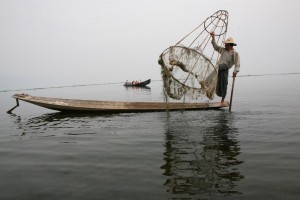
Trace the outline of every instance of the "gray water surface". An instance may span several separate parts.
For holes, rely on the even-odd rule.
[[[94,86],[1,92],[0,123],[0,190],[0,199],[143,199],[281,199],[298,199],[300,195],[299,189],[300,181],[300,132],[300,92],[296,87],[299,83],[298,77],[265,77],[237,78],[233,104],[233,112],[229,114],[228,109],[200,111],[187,111],[115,114],[65,114],[38,107],[24,102],[10,115],[5,112],[15,105],[15,100],[10,97],[15,93],[27,93],[31,95],[67,98],[131,101],[163,101],[161,82],[152,82],[149,89],[127,89],[121,85]]]

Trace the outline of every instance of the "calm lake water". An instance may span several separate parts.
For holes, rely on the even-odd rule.
[[[15,105],[15,100],[11,96],[15,93],[27,93],[31,95],[68,98],[126,101],[162,101],[162,89],[160,81],[152,82],[149,89],[138,89],[126,88],[118,84],[17,91],[0,92],[0,163],[0,199],[20,199],[24,200],[41,199],[88,199],[152,199],[273,199],[299,199],[300,193],[300,104],[299,75],[284,76],[241,77],[236,80],[232,114],[226,109],[206,111],[185,111],[94,115],[82,114],[63,114],[22,102],[10,115],[5,112]]]

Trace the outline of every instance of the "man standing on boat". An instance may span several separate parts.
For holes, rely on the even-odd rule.
[[[236,77],[237,74],[240,70],[240,58],[238,53],[234,50],[233,46],[236,46],[236,44],[232,38],[229,38],[224,41],[225,47],[218,46],[215,40],[215,36],[214,32],[211,32],[210,34],[212,38],[212,43],[213,47],[220,55],[220,56],[217,62],[218,70],[219,68],[218,75],[218,79],[216,88],[216,92],[217,96],[221,97],[221,104],[223,104],[227,93],[228,77],[228,72],[230,68],[234,65],[235,65],[235,67],[233,73],[233,77]]]

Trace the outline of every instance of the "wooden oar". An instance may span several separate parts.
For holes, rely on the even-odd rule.
[[[229,110],[231,113],[232,102],[233,96],[234,86],[235,80],[235,76],[233,76],[233,80],[232,85],[231,94],[230,101]]]
[[[12,114],[12,112],[15,108],[19,106],[19,99],[16,99],[16,104],[18,104],[6,112],[9,114]]]

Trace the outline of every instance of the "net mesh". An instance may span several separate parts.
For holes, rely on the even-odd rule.
[[[218,59],[219,54],[215,52],[211,45],[207,45],[211,38],[210,33],[214,32],[217,43],[220,47],[226,36],[228,20],[228,11],[220,10],[209,17],[191,32],[173,46],[168,48],[160,55],[159,62],[161,66],[161,71],[165,94],[173,99],[178,100],[182,99],[182,97],[187,97],[191,99],[196,99],[204,97],[209,99],[213,99],[217,81],[218,70],[216,66],[216,62]]]

